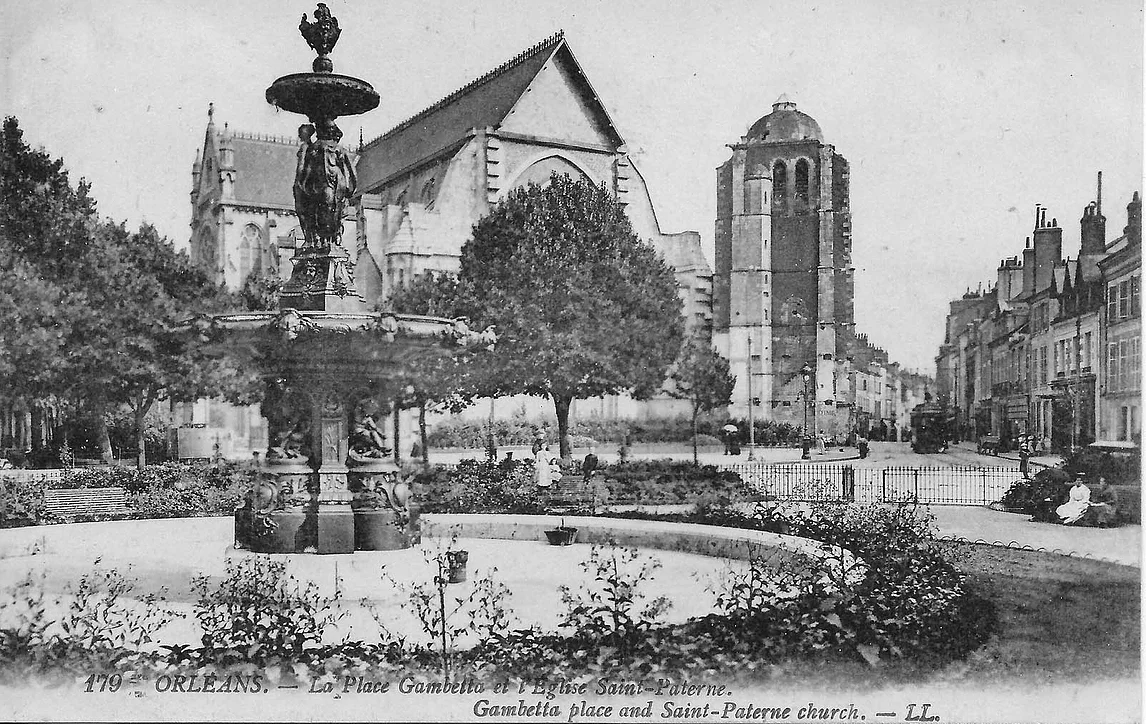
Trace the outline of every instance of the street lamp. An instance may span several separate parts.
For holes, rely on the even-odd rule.
[[[753,412],[754,400],[752,379],[753,375],[752,364],[752,332],[749,328],[747,336],[747,392],[748,396],[747,403],[749,435],[748,458],[749,461],[754,461],[755,457],[754,450],[755,446],[754,427],[754,416]]]
[[[801,459],[810,459],[810,439],[808,431],[808,423],[809,401],[811,397],[810,387],[812,382],[813,370],[809,364],[805,363],[802,367],[800,371],[803,381],[804,413],[802,454]]]

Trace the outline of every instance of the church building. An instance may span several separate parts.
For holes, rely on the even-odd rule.
[[[457,271],[462,246],[469,239],[473,224],[513,189],[533,182],[544,183],[554,171],[604,184],[624,206],[637,236],[653,245],[675,270],[689,330],[706,338],[711,334],[712,276],[697,232],[663,233],[643,178],[630,157],[623,138],[560,32],[518,55],[356,149],[359,197],[344,224],[343,244],[356,260],[354,275],[358,291],[370,305],[383,302],[393,290],[427,271]],[[203,146],[193,165],[191,256],[234,290],[252,274],[290,278],[292,253],[302,240],[291,193],[299,141],[291,137],[236,132],[217,125],[211,109]],[[236,432],[222,447],[224,455],[243,456],[266,448],[265,430],[257,414],[212,402],[183,410],[178,421],[206,428],[205,439],[225,428]],[[675,415],[684,411],[683,402],[665,398],[639,404],[622,397],[576,402],[576,413],[620,417]],[[549,412],[543,400],[536,410]]]

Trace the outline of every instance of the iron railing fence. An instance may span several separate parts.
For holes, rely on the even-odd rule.
[[[785,463],[736,463],[720,465],[721,469],[736,473],[752,489],[766,496],[780,500],[823,502],[853,500],[855,492],[855,469],[850,465]]]
[[[919,467],[897,466],[878,469],[869,469],[856,472],[864,474],[864,486],[874,502],[898,502],[913,499],[923,503],[942,505],[985,505],[999,500],[1014,481],[1022,476],[1018,471],[1006,468],[969,466],[949,467]]]
[[[33,469],[14,468],[10,469],[0,469],[0,481],[9,480],[16,482],[25,482],[33,480],[43,480],[47,482],[53,482],[62,479],[66,471],[59,469]]]
[[[722,464],[722,469],[737,473],[754,490],[773,499],[812,502],[841,502],[886,503],[914,500],[921,503],[940,505],[985,505],[997,501],[1020,475],[1016,470],[1006,468],[969,466],[935,467],[896,466],[882,468],[864,468],[847,465],[790,463],[784,464],[756,463]]]

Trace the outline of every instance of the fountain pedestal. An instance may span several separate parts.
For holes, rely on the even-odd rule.
[[[280,295],[280,305],[300,310],[348,313],[360,313],[366,311],[366,303],[353,285],[353,262],[344,248],[340,246],[326,248],[304,246],[292,258],[293,271],[290,278],[284,285]]]

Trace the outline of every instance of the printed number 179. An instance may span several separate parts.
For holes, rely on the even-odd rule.
[[[96,686],[98,685],[98,692],[117,692],[120,688],[122,684],[122,676],[119,674],[92,674],[86,681],[86,687],[85,692],[90,693],[97,691]]]

